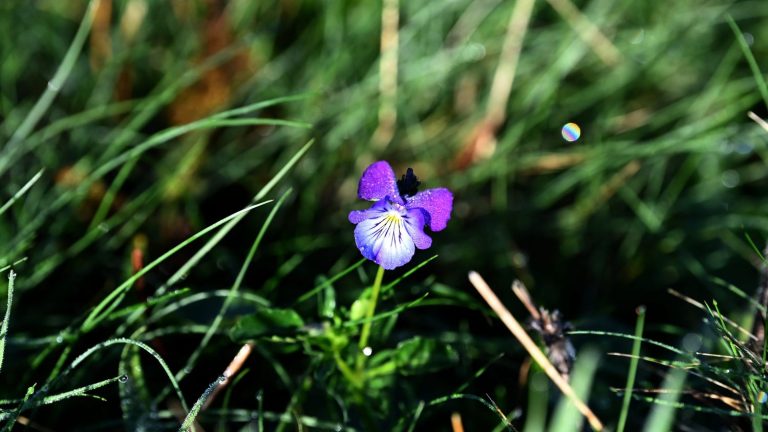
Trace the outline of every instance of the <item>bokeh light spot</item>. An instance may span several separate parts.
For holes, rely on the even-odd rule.
[[[562,127],[561,132],[563,139],[569,142],[573,142],[579,139],[581,134],[581,130],[579,126],[575,123],[569,122]]]

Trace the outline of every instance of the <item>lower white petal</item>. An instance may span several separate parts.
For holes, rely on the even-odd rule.
[[[377,212],[374,217],[359,222],[355,229],[355,238],[357,246],[363,255],[389,270],[403,265],[410,261],[415,252],[415,245],[405,225],[406,223],[402,214],[396,209],[391,209],[387,211]]]

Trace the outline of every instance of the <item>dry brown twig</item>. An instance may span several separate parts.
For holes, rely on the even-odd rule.
[[[533,359],[544,371],[547,375],[588,421],[591,427],[597,431],[601,431],[605,428],[602,423],[587,405],[582,401],[541,350],[511,313],[502,303],[480,275],[472,270],[469,274],[469,280],[486,302],[529,353]]]
[[[767,122],[752,111],[748,111],[748,117],[754,121],[760,126],[767,132],[768,132],[768,122]]]
[[[454,413],[451,415],[451,419],[452,431],[455,432],[464,432],[461,416],[459,413]]]
[[[227,379],[219,382],[219,383],[201,409],[203,410],[207,409],[212,403],[219,392],[226,387],[231,377],[235,375],[240,370],[252,351],[253,347],[253,343],[245,343],[231,361],[225,370],[222,375]]]
[[[619,51],[607,37],[602,33],[598,27],[594,24],[583,14],[579,10],[570,0],[546,0],[574,30],[583,41],[588,44],[598,57],[608,66],[614,66],[619,63],[621,59],[621,55]]]
[[[485,115],[472,132],[464,148],[457,158],[456,164],[459,168],[463,168],[478,160],[490,158],[496,150],[496,132],[506,119],[506,111],[522,49],[524,39],[533,10],[535,0],[519,0],[515,4],[508,23],[506,33],[498,63],[489,92]]]
[[[397,107],[398,56],[399,34],[399,0],[384,0],[382,9],[381,26],[379,77],[379,86],[380,102],[378,114],[378,125],[373,137],[373,144],[380,149],[385,149],[393,137],[397,116]]]
[[[515,280],[512,285],[512,291],[524,305],[531,315],[531,320],[528,328],[537,331],[546,348],[546,353],[548,358],[562,376],[568,381],[576,354],[573,346],[567,336],[567,331],[571,329],[570,323],[564,321],[558,309],[550,311],[535,304],[524,284],[519,280]]]

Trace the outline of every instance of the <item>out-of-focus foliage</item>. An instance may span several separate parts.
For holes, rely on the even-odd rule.
[[[21,415],[52,429],[138,427],[138,423],[173,429],[181,422],[167,375],[142,346],[104,346],[83,367],[64,372],[78,354],[115,336],[145,341],[177,377],[189,406],[223,370],[245,340],[256,341],[247,369],[198,416],[201,424],[226,430],[264,419],[268,430],[304,426],[322,428],[449,430],[449,413],[460,411],[469,430],[486,430],[501,422],[484,402],[486,393],[522,428],[528,407],[523,354],[465,281],[469,269],[482,272],[521,319],[526,313],[506,288],[514,277],[524,280],[538,303],[559,310],[578,327],[631,333],[637,305],[647,305],[649,336],[677,346],[702,334],[701,313],[665,293],[670,286],[704,302],[717,297],[723,310],[749,319],[749,304],[723,288],[722,279],[753,294],[759,259],[746,237],[761,245],[768,229],[767,184],[768,133],[747,117],[748,110],[766,118],[766,99],[728,20],[732,17],[762,71],[768,69],[768,4],[758,1],[575,1],[579,15],[562,11],[563,0],[535,2],[525,33],[508,31],[516,2],[495,0],[399,1],[397,15],[397,88],[380,88],[393,70],[380,56],[380,40],[396,36],[382,24],[381,1],[119,0],[83,1],[7,0],[0,3],[0,202],[18,198],[0,211],[0,266],[14,264],[18,275],[0,385],[0,399],[22,398],[30,386],[52,384],[51,395],[123,374],[131,379],[93,392],[108,400],[72,399],[27,411],[40,400],[33,397]],[[375,328],[367,394],[355,388],[339,371],[336,357],[354,356],[359,322],[353,303],[362,306],[375,269],[359,259],[346,213],[362,206],[356,199],[357,180],[364,166],[379,158],[390,161],[399,175],[411,166],[427,188],[447,184],[456,196],[453,218],[428,253],[419,252],[411,266],[387,274]],[[191,266],[186,266],[211,235],[194,241],[121,290],[114,291],[134,273],[202,229],[258,200],[277,199],[293,188],[268,224],[265,218],[275,203],[251,210],[216,247]],[[628,361],[603,357],[593,380],[590,402],[607,424],[615,424],[621,401],[608,388],[623,386]],[[629,351],[629,342],[580,334],[573,342],[598,346],[601,351]],[[495,83],[509,82],[510,48],[522,46],[509,93]],[[561,138],[561,127],[571,121],[581,126],[581,138],[571,143]],[[120,304],[101,317],[90,312],[117,291]],[[660,382],[659,370],[640,367],[638,385]],[[439,256],[394,286],[386,286],[434,252]],[[77,48],[77,30],[92,3],[93,22]],[[689,413],[678,417],[692,428],[715,417]],[[643,416],[630,414],[627,430],[639,430]],[[199,345],[215,319],[219,327]],[[255,241],[253,260],[243,265]]]

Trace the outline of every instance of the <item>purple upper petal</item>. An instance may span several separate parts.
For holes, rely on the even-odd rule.
[[[389,164],[385,161],[378,161],[368,166],[362,175],[359,183],[358,194],[359,198],[370,201],[376,201],[388,196],[395,202],[401,202],[396,183],[396,178],[393,170]]]
[[[432,231],[438,231],[443,230],[446,226],[451,214],[453,202],[453,195],[447,188],[436,188],[427,190],[417,193],[415,196],[406,198],[406,207],[409,209],[419,208],[424,210],[427,216],[426,221]]]

